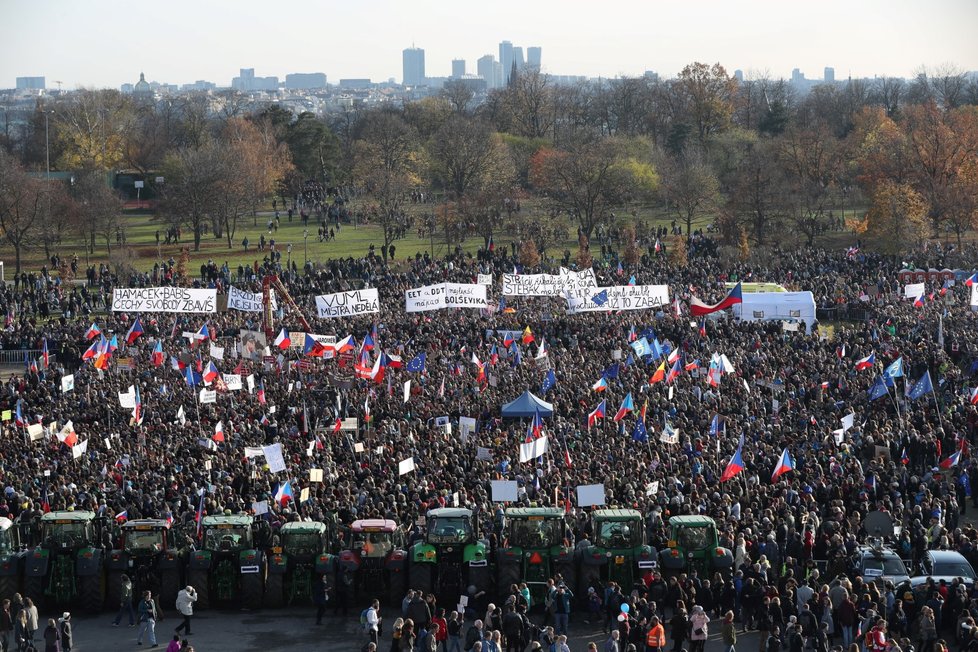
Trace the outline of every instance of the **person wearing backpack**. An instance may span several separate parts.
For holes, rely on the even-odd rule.
[[[361,612],[360,620],[361,626],[371,642],[377,645],[379,644],[380,628],[382,619],[379,614],[380,600],[374,599],[369,607]]]

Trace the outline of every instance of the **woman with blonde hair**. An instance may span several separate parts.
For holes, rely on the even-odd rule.
[[[394,621],[392,629],[392,638],[390,652],[400,652],[400,640],[404,623],[404,619],[399,617]]]

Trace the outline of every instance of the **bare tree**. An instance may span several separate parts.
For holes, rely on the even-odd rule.
[[[7,152],[0,151],[0,237],[14,248],[15,272],[20,274],[24,250],[32,244],[38,236],[45,211],[46,193],[47,189],[41,181],[31,178]]]

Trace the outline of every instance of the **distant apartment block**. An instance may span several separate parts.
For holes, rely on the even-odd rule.
[[[295,90],[302,90],[325,89],[327,86],[327,78],[325,73],[318,72],[316,73],[297,73],[287,74],[285,80],[285,85],[286,89]]]
[[[240,69],[240,75],[232,79],[231,85],[233,89],[241,91],[273,91],[279,89],[279,81],[277,76],[263,77],[256,77],[254,68]]]
[[[459,78],[463,77],[466,73],[466,61],[463,59],[452,59],[452,72],[451,76],[454,78]]]
[[[46,87],[46,78],[43,76],[32,76],[28,77],[16,77],[16,90],[44,90]]]
[[[403,69],[402,84],[405,86],[417,86],[425,84],[425,51],[421,48],[412,47],[403,50]]]

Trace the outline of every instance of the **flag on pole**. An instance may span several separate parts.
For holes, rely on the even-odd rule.
[[[294,495],[291,484],[288,480],[281,484],[275,494],[275,501],[284,507],[290,500],[294,500]]]
[[[619,409],[613,418],[614,423],[622,420],[626,415],[634,410],[634,406],[632,394],[629,392],[624,399]]]
[[[637,442],[644,443],[648,443],[648,434],[645,422],[644,417],[640,417],[636,422],[632,432],[632,439]]]
[[[735,477],[745,469],[745,467],[742,456],[743,438],[742,434],[737,448],[734,454],[729,461],[720,479],[721,483],[727,481]]]
[[[144,330],[139,317],[137,317],[134,321],[127,333],[126,338],[126,343],[132,345],[138,337],[144,334]]]
[[[665,362],[662,362],[656,370],[649,381],[649,385],[664,381],[666,374]]]
[[[101,334],[101,331],[98,326],[96,322],[93,322],[89,329],[87,331],[85,336],[86,340],[90,340],[95,337]]]
[[[220,421],[216,424],[214,433],[212,439],[216,442],[224,442],[225,440],[224,432],[223,421]]]
[[[795,469],[795,464],[787,448],[784,448],[782,453],[772,475],[772,482],[777,481],[780,476]]]
[[[422,352],[415,357],[407,364],[406,369],[408,372],[417,373],[424,373],[426,364],[426,353]]]
[[[553,369],[549,369],[545,375],[542,383],[541,390],[542,394],[546,395],[546,393],[556,385],[556,377]]]
[[[915,400],[928,393],[933,393],[934,389],[933,387],[929,370],[926,370],[923,376],[914,384],[909,393],[908,396],[910,400]]]
[[[606,400],[602,400],[598,405],[593,411],[589,413],[588,418],[588,428],[595,424],[599,418],[604,418],[606,409]]]
[[[856,370],[864,370],[873,367],[875,364],[875,352],[871,352],[869,355],[856,361],[854,365]]]
[[[278,335],[274,341],[274,345],[278,347],[282,350],[288,349],[291,345],[291,340],[288,331],[283,327]]]
[[[592,390],[596,392],[600,392],[604,391],[608,388],[608,384],[604,375],[599,380],[592,385]]]
[[[692,297],[690,303],[690,311],[692,315],[698,317],[714,313],[732,307],[733,305],[743,303],[742,294],[742,287],[739,281],[736,286],[730,290],[726,296],[720,301],[712,305],[706,304],[694,295]]]
[[[155,343],[151,356],[151,364],[156,367],[160,367],[164,361],[164,356],[161,339]]]

